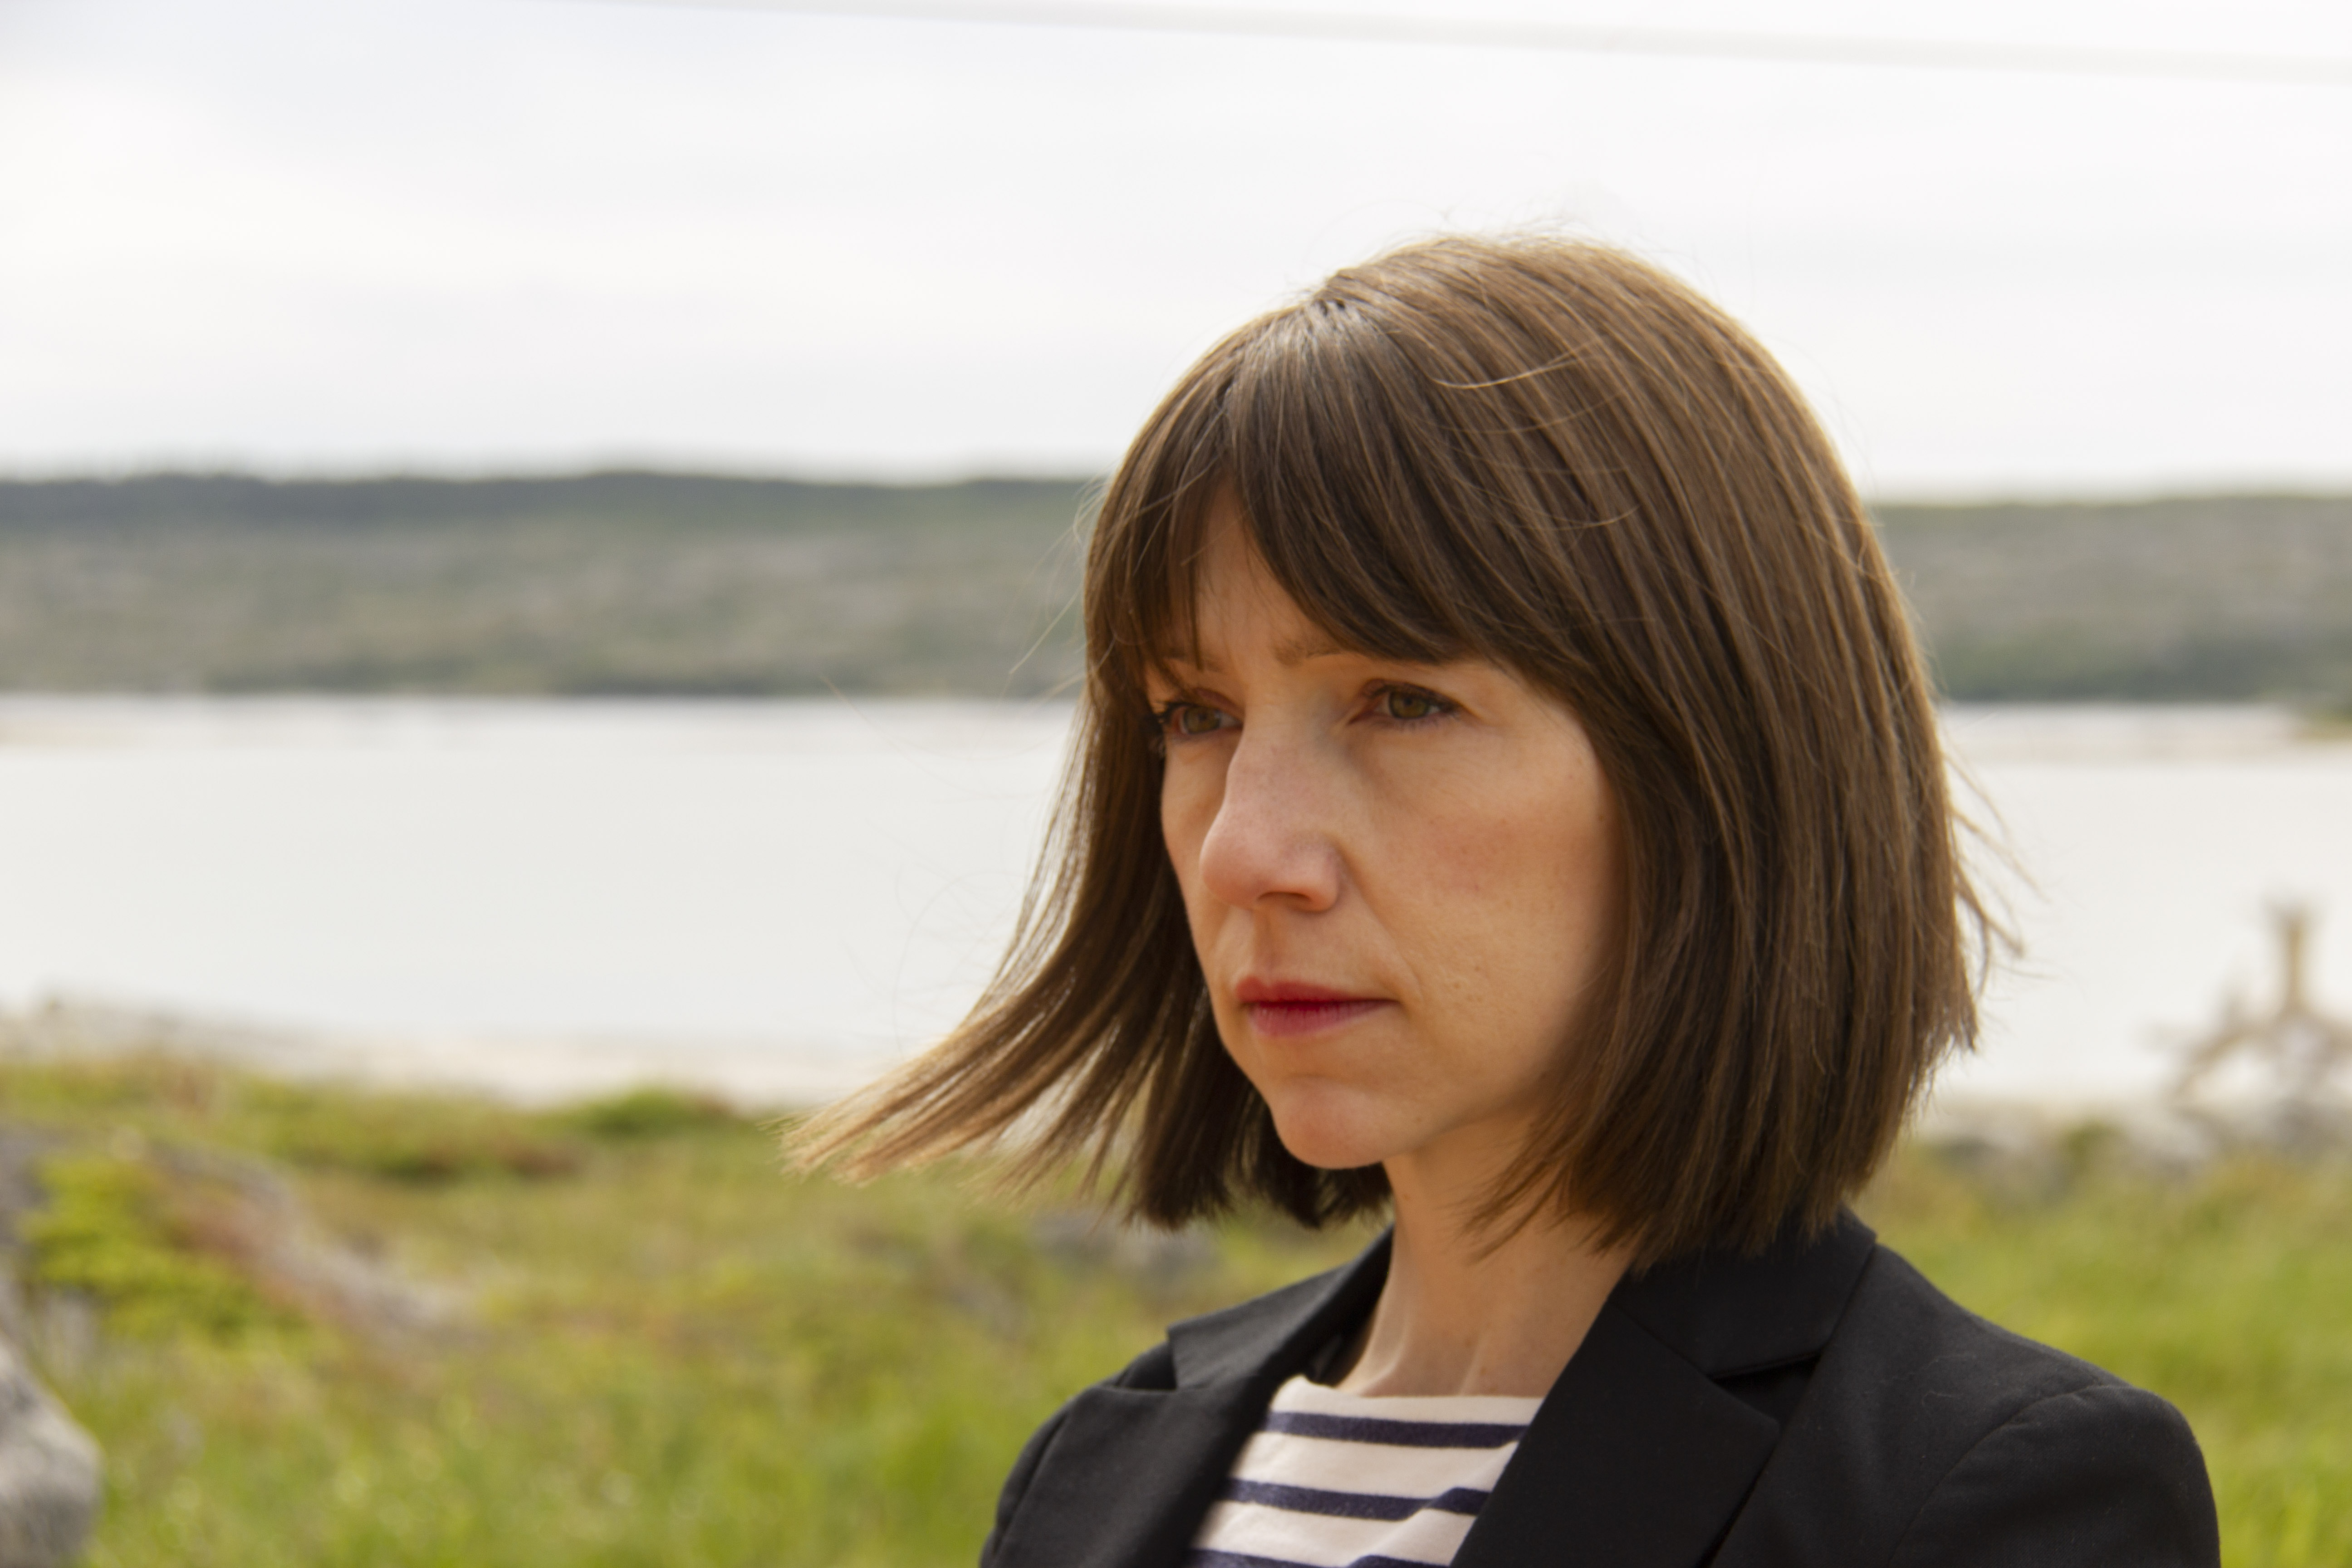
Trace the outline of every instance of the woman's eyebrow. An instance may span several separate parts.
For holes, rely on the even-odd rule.
[[[1165,654],[1152,660],[1149,668],[1165,679],[1182,684],[1196,677],[1222,674],[1222,667],[1212,658],[1202,655],[1188,658]]]
[[[1355,651],[1340,645],[1325,633],[1314,632],[1286,640],[1276,646],[1275,651],[1277,661],[1286,667],[1304,663],[1317,658],[1346,654]]]

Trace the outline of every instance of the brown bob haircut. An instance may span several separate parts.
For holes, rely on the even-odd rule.
[[[1612,789],[1622,843],[1619,930],[1573,1040],[1564,1041],[1543,1125],[1484,1212],[1507,1224],[1554,1205],[1646,1263],[1709,1245],[1756,1250],[1790,1226],[1821,1227],[1879,1165],[1945,1052],[1972,1041],[1983,918],[1960,863],[1930,692],[1902,605],[1859,499],[1800,395],[1757,342],[1679,280],[1616,249],[1553,237],[1445,237],[1355,267],[1227,337],[1185,374],[1138,436],[1100,502],[1085,574],[1087,673],[1056,823],[1011,952],[971,1016],[934,1049],[800,1129],[799,1159],[860,1175],[1002,1140],[1017,1182],[1084,1160],[1136,1218],[1172,1226],[1254,1197],[1315,1226],[1382,1205],[1382,1171],[1313,1169],[1284,1149],[1266,1105],[1222,1047],[1159,822],[1160,769],[1144,689],[1155,660],[1184,651],[1213,504],[1229,497],[1265,566],[1307,616],[1349,648],[1405,661],[1480,658],[1511,668],[1580,719]]]

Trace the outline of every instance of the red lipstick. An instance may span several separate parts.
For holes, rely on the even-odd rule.
[[[1335,1029],[1389,1004],[1388,999],[1360,995],[1306,983],[1263,981],[1248,976],[1235,987],[1236,999],[1244,1005],[1254,1030],[1271,1037],[1298,1037]]]

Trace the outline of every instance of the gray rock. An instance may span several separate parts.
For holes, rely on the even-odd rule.
[[[14,1345],[0,1339],[0,1568],[62,1568],[76,1558],[95,1520],[100,1498],[100,1456],[97,1444],[36,1381]]]

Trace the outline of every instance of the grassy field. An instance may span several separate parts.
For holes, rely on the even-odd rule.
[[[1024,1434],[1066,1394],[1157,1340],[1161,1325],[1341,1259],[1362,1241],[1254,1222],[1160,1242],[1092,1228],[1073,1206],[990,1206],[941,1176],[852,1189],[780,1175],[768,1131],[696,1101],[657,1092],[536,1115],[471,1102],[297,1089],[186,1064],[0,1065],[0,1190],[12,1195],[24,1333],[45,1375],[107,1447],[110,1499],[89,1564],[274,1565],[927,1564],[971,1561],[1002,1473]],[[1963,1301],[2164,1393],[2186,1410],[2203,1439],[2221,1497],[2228,1563],[2288,1568],[2352,1562],[2351,1175],[2342,1167],[2240,1163],[2173,1183],[2131,1173],[2086,1139],[2064,1178],[2007,1185],[1913,1149],[1867,1204],[1882,1232]]]
[[[155,475],[118,480],[0,481],[0,689],[28,691],[433,692],[537,695],[771,695],[845,692],[1025,697],[1057,689],[1079,669],[1073,605],[1086,484],[1075,479],[897,487],[613,472],[540,479],[267,481],[247,477]],[[2109,504],[1880,506],[1883,536],[1950,695],[1969,700],[2279,700],[2352,713],[2352,497],[2223,496]]]

